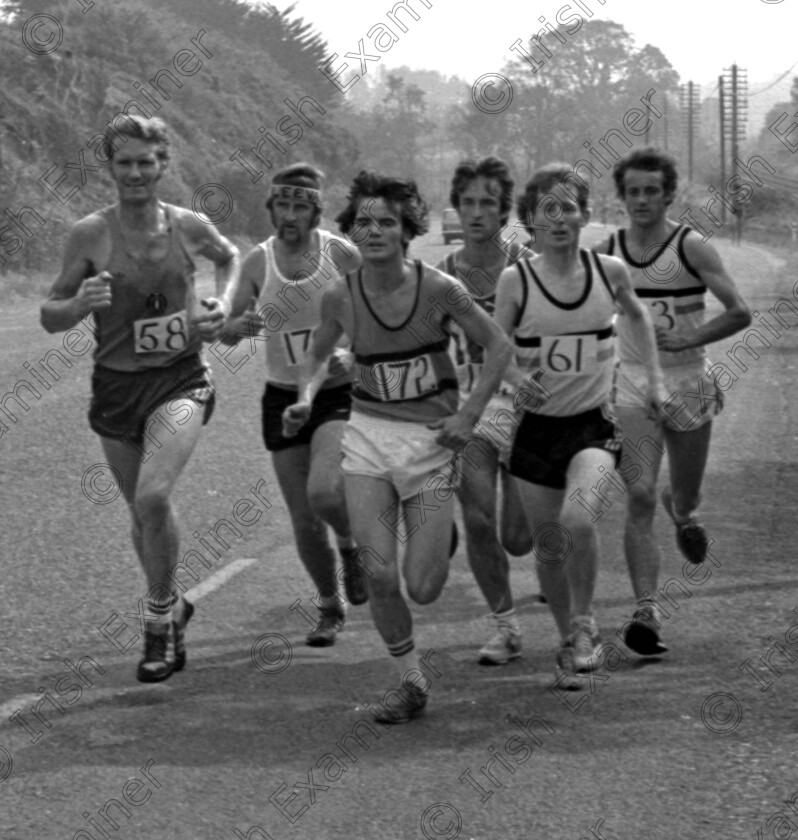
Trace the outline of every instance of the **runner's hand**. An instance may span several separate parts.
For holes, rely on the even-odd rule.
[[[354,363],[354,354],[350,351],[341,348],[337,348],[330,358],[328,364],[327,373],[330,378],[351,374]]]
[[[301,402],[288,406],[284,411],[282,417],[282,432],[284,437],[289,438],[296,436],[303,426],[308,422],[311,411],[311,404],[306,402]]]
[[[203,308],[192,318],[192,327],[200,337],[203,342],[212,343],[220,336],[225,324],[226,313],[221,301],[215,298],[201,299],[200,303]]]
[[[112,274],[106,270],[97,275],[84,279],[79,288],[76,297],[80,305],[84,309],[86,314],[92,311],[103,311],[110,308],[112,300],[111,286]]]
[[[663,421],[663,405],[669,397],[662,382],[659,382],[654,385],[649,386],[646,393],[646,398],[647,418],[659,424]]]
[[[237,317],[233,318],[228,318],[224,325],[223,334],[223,339],[226,343],[234,344],[241,340],[258,335],[265,328],[265,321],[261,314],[256,310],[257,298],[255,298],[247,310]]]
[[[688,333],[677,330],[668,330],[661,327],[655,327],[657,346],[659,350],[670,352],[676,352],[688,349],[695,346]]]
[[[427,428],[434,430],[439,430],[439,434],[435,438],[437,443],[455,451],[460,449],[468,443],[474,434],[472,425],[458,413],[456,414],[428,424]]]

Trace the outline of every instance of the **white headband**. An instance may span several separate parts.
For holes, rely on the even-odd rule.
[[[307,187],[284,184],[271,185],[271,197],[276,198],[290,199],[307,201],[317,206],[321,206],[321,196],[319,190]]]

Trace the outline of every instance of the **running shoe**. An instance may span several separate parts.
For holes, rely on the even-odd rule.
[[[581,688],[580,679],[577,675],[573,657],[573,643],[569,640],[559,648],[556,656],[554,673],[556,678],[555,687],[561,690],[578,690]]]
[[[631,622],[627,625],[624,635],[625,644],[634,652],[643,656],[656,656],[666,653],[669,649],[660,641],[659,630],[661,624],[656,606],[652,604],[646,604],[635,611]]]
[[[572,656],[574,668],[577,673],[590,671],[592,666],[591,661],[595,655],[600,645],[600,636],[593,620],[580,620],[574,622],[572,635],[570,639],[573,652]]]
[[[499,628],[496,633],[479,652],[478,664],[489,665],[503,665],[512,660],[520,657],[522,648],[521,637],[510,628]]]
[[[185,639],[184,636],[186,626],[194,613],[195,609],[193,604],[184,599],[184,617],[181,625],[176,622],[172,622],[172,627],[174,635],[174,671],[180,671],[185,667],[186,661]]]
[[[704,562],[709,544],[708,538],[705,529],[697,520],[694,512],[690,514],[685,522],[677,522],[674,513],[672,495],[670,487],[665,487],[662,492],[662,502],[664,507],[676,526],[676,534],[677,544],[682,554],[692,563],[699,564]]]
[[[321,607],[319,620],[316,626],[306,637],[306,644],[310,646],[316,646],[320,647],[333,645],[336,640],[338,632],[343,628],[345,620],[345,616],[343,612],[334,608],[329,609]]]
[[[339,551],[342,561],[344,590],[348,601],[353,606],[360,605],[368,601],[368,593],[364,571],[359,562],[357,548],[341,548]]]
[[[141,682],[157,682],[165,680],[171,676],[175,666],[173,641],[171,623],[157,630],[147,629],[144,634],[145,644],[144,655],[138,664],[137,673],[137,679]]]
[[[406,686],[401,690],[402,700],[394,706],[384,706],[375,714],[375,720],[387,724],[402,724],[407,723],[422,712],[427,705],[428,694],[412,686]]]

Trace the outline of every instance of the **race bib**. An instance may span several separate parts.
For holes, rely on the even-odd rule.
[[[279,333],[279,338],[282,343],[285,352],[286,364],[289,368],[301,365],[304,361],[310,349],[313,330],[307,328],[290,331],[286,331]]]
[[[595,334],[580,335],[550,336],[541,337],[541,346],[540,365],[546,370],[559,375],[576,375],[592,371],[595,367],[597,352],[597,338]]]
[[[424,354],[407,360],[379,362],[363,370],[362,383],[366,391],[376,399],[386,402],[414,399],[437,390],[437,380],[430,355]]]
[[[182,310],[165,316],[134,320],[134,349],[136,354],[165,353],[178,353],[188,345],[188,323],[186,311]]]
[[[673,308],[673,301],[669,298],[663,299],[645,299],[650,306],[652,319],[654,326],[667,330],[672,330],[675,326],[675,320]]]

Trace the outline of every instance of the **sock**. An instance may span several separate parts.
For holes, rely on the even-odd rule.
[[[419,658],[415,650],[414,638],[411,636],[402,641],[388,646],[388,651],[400,677],[403,687],[411,686],[420,691],[426,691],[426,685],[421,685],[417,674],[411,673],[414,669],[421,673]]]
[[[494,612],[492,614],[496,621],[497,629],[501,632],[507,631],[515,635],[520,635],[520,628],[518,620],[516,616],[514,606],[502,612]]]
[[[598,631],[597,625],[594,617],[592,613],[585,615],[577,615],[573,616],[571,623],[574,631],[580,628],[584,628],[592,635],[596,635]]]
[[[344,602],[341,596],[337,593],[332,596],[318,596],[318,605],[321,610],[342,613],[344,612]]]
[[[167,598],[156,599],[148,596],[148,603],[147,610],[149,615],[153,617],[146,622],[148,629],[156,630],[156,632],[162,632],[169,627],[172,619],[171,614],[173,605],[177,602],[177,596],[173,593]]]

